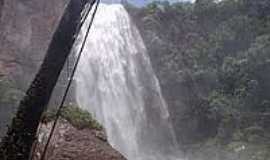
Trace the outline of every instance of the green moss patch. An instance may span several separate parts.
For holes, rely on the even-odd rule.
[[[61,114],[61,118],[65,119],[66,120],[77,129],[84,129],[86,128],[91,129],[102,130],[103,129],[101,125],[96,121],[90,113],[76,106],[66,106],[62,109]],[[51,109],[44,114],[42,121],[43,123],[47,123],[50,122],[55,119],[56,115],[56,111],[55,109]]]

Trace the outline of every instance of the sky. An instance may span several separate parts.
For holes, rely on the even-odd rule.
[[[142,6],[150,2],[154,1],[156,0],[127,0],[130,2],[138,6]],[[102,0],[102,2],[112,3],[116,3],[122,1],[120,0]],[[168,0],[166,1],[175,2],[179,2],[183,1],[188,2],[193,2],[196,0]],[[162,1],[164,0],[160,0],[158,1]]]

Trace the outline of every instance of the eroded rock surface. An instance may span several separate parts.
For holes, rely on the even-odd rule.
[[[28,87],[37,72],[49,45],[50,41],[67,4],[68,0],[56,0],[58,1],[50,0],[0,0],[0,82],[4,78],[11,82],[10,86],[4,85],[8,91],[13,90],[23,93]],[[4,103],[0,102],[0,137],[3,136],[15,110],[21,98],[14,98],[13,103]],[[15,97],[10,95],[7,97]],[[0,94],[6,94],[5,92]]]
[[[0,73],[7,75],[13,78],[17,83],[18,87],[23,90],[27,89],[28,84],[30,83],[38,69],[41,62],[45,54],[49,44],[51,38],[63,12],[68,1],[64,0],[51,1],[41,0],[0,0],[0,32]]]
[[[58,125],[49,147],[47,154],[46,160],[127,160],[123,156],[111,147],[107,142],[103,131],[98,131],[94,129],[87,129],[79,130],[70,125],[68,122],[62,120]],[[35,156],[34,160],[39,160],[43,150],[44,145],[47,139],[52,123],[42,124],[41,127],[40,133],[38,138],[38,142],[36,151],[34,155]]]

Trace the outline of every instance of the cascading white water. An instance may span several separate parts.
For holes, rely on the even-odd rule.
[[[127,12],[122,5],[118,4],[109,5],[101,4],[96,15],[86,46],[83,52],[83,56],[79,65],[76,77],[76,99],[79,106],[91,112],[105,128],[110,144],[130,160],[178,160],[180,154],[178,150],[172,127],[169,121],[169,115],[166,104],[161,94],[159,83],[154,73],[143,41],[135,25],[133,25]],[[88,16],[88,20],[82,30],[81,37],[85,34],[90,19]]]

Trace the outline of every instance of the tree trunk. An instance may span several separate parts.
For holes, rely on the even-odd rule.
[[[45,110],[54,88],[56,84],[61,71],[69,54],[71,50],[75,40],[75,36],[78,25],[80,24],[81,14],[88,0],[70,0],[57,29],[54,34],[46,55],[42,65],[30,87],[26,93],[26,95],[20,103],[16,117],[14,118],[11,126],[6,137],[2,140],[0,151],[0,160],[29,160],[32,145],[35,140],[35,138],[40,119],[42,114]],[[91,0],[92,2],[95,0]]]

